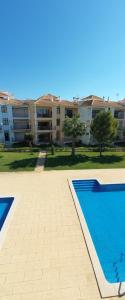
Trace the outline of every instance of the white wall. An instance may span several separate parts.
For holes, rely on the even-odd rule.
[[[14,142],[13,124],[12,108],[12,107],[7,105],[7,111],[6,113],[2,113],[1,108],[2,105],[0,105],[0,128],[1,126],[0,135],[0,143],[5,143],[5,139],[4,132],[8,132],[10,137],[10,141],[6,142],[6,144],[10,144]],[[8,125],[3,125],[3,119],[6,118],[8,119]],[[5,104],[6,106],[6,103]]]
[[[81,138],[80,136],[80,140],[81,140],[83,144],[87,144],[87,146],[90,142],[90,126],[92,118],[92,108],[90,107],[85,107],[79,106],[78,108],[78,112],[80,116],[81,121],[84,122],[85,122],[86,127],[86,131],[84,135]]]

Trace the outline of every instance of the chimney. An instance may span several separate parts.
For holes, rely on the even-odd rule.
[[[73,101],[76,102],[80,101],[79,100],[79,97],[73,97]]]

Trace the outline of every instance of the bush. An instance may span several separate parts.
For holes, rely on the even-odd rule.
[[[0,143],[0,151],[2,151],[5,147],[6,146],[2,143]]]
[[[23,147],[27,147],[27,145],[26,141],[21,141],[23,142],[17,142],[13,143],[12,147],[17,148]]]

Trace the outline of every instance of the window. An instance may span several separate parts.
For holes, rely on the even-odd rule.
[[[7,106],[6,105],[2,105],[1,107],[1,111],[2,113],[6,113],[7,111]]]
[[[117,111],[117,109],[114,113],[114,118],[120,119],[124,119],[124,111]]]
[[[3,125],[8,125],[9,123],[8,118],[3,118]]]
[[[9,132],[4,132],[5,140],[6,141],[10,141],[10,139]]]
[[[123,127],[123,122],[124,121],[120,120],[118,122],[118,129],[122,129]]]
[[[73,110],[69,108],[65,108],[65,117],[67,117],[72,118],[73,116]]]
[[[101,110],[93,110],[92,113],[92,118],[95,118],[96,116]]]
[[[60,127],[60,119],[57,119],[57,123],[56,121],[58,127],[59,125]]]
[[[57,142],[60,141],[60,133],[59,129],[56,133],[56,138]]]
[[[60,114],[60,107],[57,107],[57,114]]]

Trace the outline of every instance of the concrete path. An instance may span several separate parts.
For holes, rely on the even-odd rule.
[[[40,150],[39,154],[36,166],[35,170],[36,172],[40,172],[44,170],[44,166],[46,157],[46,152],[41,152]]]

